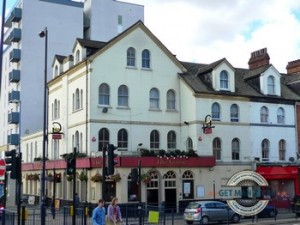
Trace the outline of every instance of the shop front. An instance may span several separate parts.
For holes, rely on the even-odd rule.
[[[295,194],[299,194],[299,173],[298,166],[294,165],[289,165],[284,164],[280,165],[257,165],[256,172],[260,174],[268,181],[269,187],[263,190],[263,198],[270,200],[270,204],[274,205],[278,208],[290,208],[292,199]]]

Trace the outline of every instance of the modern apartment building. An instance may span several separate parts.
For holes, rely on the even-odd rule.
[[[19,140],[27,135],[37,133],[43,129],[44,101],[43,97],[44,89],[45,43],[45,38],[40,38],[38,34],[47,27],[47,46],[47,77],[49,81],[52,77],[51,63],[55,54],[62,55],[66,55],[72,50],[73,44],[76,38],[92,38],[95,40],[107,41],[134,23],[139,20],[144,20],[144,6],[111,0],[87,0],[83,3],[67,0],[18,0],[13,9],[9,12],[5,22],[6,31],[4,35],[4,48],[1,83],[0,104],[0,150],[6,150],[12,148],[19,144]]]

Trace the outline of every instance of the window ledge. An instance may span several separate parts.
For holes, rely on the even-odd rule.
[[[125,106],[118,106],[115,108],[119,109],[124,110],[130,110],[132,108]]]
[[[169,112],[178,113],[178,110],[176,109],[167,109],[166,112]]]
[[[162,112],[162,110],[160,109],[149,108],[149,111],[153,111]]]
[[[152,71],[152,69],[150,68],[142,67],[141,70],[146,71]]]
[[[126,66],[126,69],[132,69],[137,70],[137,67],[135,66]]]
[[[76,113],[84,109],[82,108],[78,108],[80,109],[75,109],[74,108],[73,113]]]
[[[102,109],[105,108],[111,109],[112,107],[109,105],[98,105],[98,108]]]

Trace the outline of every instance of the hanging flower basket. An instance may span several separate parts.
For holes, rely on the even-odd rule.
[[[29,180],[36,181],[40,180],[39,175],[40,174],[28,174],[26,178],[26,180]]]
[[[70,175],[66,176],[67,181],[72,181],[73,179],[73,175]]]
[[[87,176],[85,172],[84,174],[83,170],[79,175],[79,180],[82,181],[88,181],[88,177]]]
[[[103,178],[102,175],[101,175],[98,173],[97,173],[93,176],[91,176],[91,181],[96,182],[102,182]]]
[[[121,179],[121,177],[119,173],[113,175],[111,175],[108,177],[108,181],[109,180],[116,182],[119,182]]]
[[[151,176],[148,174],[142,174],[141,177],[141,181],[146,184],[147,184],[151,182]]]
[[[51,182],[55,181],[54,180],[54,178],[52,174],[50,173],[46,176],[46,180],[47,180]]]

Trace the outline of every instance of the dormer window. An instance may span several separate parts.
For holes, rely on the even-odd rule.
[[[228,72],[224,70],[222,72],[221,70],[220,77],[220,89],[226,89],[226,91],[229,87],[229,81]]]
[[[80,60],[80,52],[78,49],[76,52],[75,59],[75,63],[78,63]]]
[[[54,74],[55,72],[55,77],[59,75],[58,65],[56,65],[55,67],[55,71]]]
[[[269,76],[267,80],[268,88],[268,94],[273,95],[275,94],[275,80],[273,76]]]
[[[127,66],[134,67],[135,67],[136,63],[135,65],[136,58],[136,56],[135,49],[133,47],[131,47],[127,49]]]

